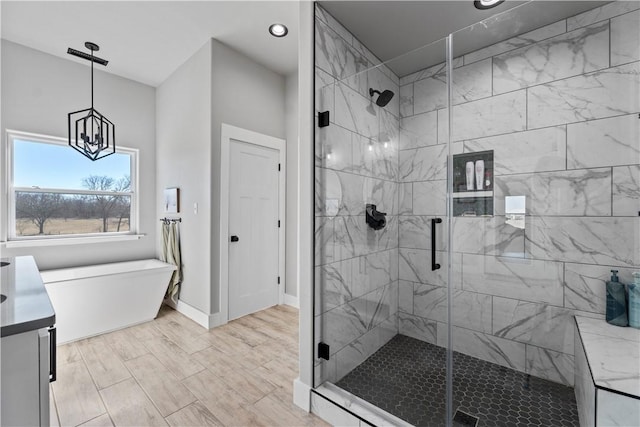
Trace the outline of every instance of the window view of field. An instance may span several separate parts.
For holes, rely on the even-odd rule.
[[[131,196],[122,194],[130,191],[130,180],[127,176],[120,179],[116,179],[105,176],[89,176],[83,180],[84,187],[88,190],[85,194],[67,194],[55,192],[20,190],[15,193],[16,230],[15,235],[21,237],[43,235],[61,235],[112,232],[123,232],[130,231],[131,202]],[[115,194],[104,194],[104,192],[112,192]]]
[[[52,218],[47,221],[45,225],[43,235],[63,235],[74,234],[97,233],[103,232],[103,222],[102,218],[85,219],[71,218]],[[26,219],[16,219],[16,236],[35,236],[40,235],[39,228],[32,220]],[[108,218],[108,232],[124,232],[129,231],[129,219]]]

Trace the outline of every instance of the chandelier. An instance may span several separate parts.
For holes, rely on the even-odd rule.
[[[68,116],[68,131],[69,145],[82,154],[93,161],[100,159],[115,153],[115,125],[108,119],[94,108],[94,63],[106,66],[108,61],[94,56],[94,52],[99,50],[99,46],[91,42],[86,42],[85,47],[90,50],[90,54],[69,48],[67,52],[72,55],[91,61],[91,107],[89,108],[69,113]]]

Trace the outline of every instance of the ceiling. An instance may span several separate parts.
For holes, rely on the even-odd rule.
[[[101,46],[97,55],[110,61],[105,71],[156,87],[210,39],[215,38],[278,73],[285,75],[297,71],[298,11],[297,2],[291,1],[11,1],[2,0],[0,4],[2,38],[45,52],[85,64],[89,62],[65,54],[68,46],[85,52],[84,41],[92,41]],[[268,32],[268,26],[276,22],[283,23],[289,27],[289,36],[282,38],[272,37]]]
[[[376,1],[320,0],[321,5],[342,24],[348,29],[383,62],[391,61],[387,64],[398,76],[403,76],[443,61],[445,57],[444,40],[426,48],[421,47],[440,40],[453,33],[453,54],[458,56],[535,29],[602,5],[609,1],[548,0],[526,1],[508,0],[494,8],[487,10],[479,10],[474,7],[472,0],[424,1]]]

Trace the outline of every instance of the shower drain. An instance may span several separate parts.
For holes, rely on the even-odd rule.
[[[462,411],[457,410],[453,418],[453,425],[456,427],[477,427],[479,419],[476,417]]]

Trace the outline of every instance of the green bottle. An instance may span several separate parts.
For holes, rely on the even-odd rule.
[[[640,328],[640,272],[633,273],[634,278],[634,282],[628,286],[628,308],[629,326],[636,328]]]
[[[612,274],[611,280],[606,282],[606,321],[611,324],[617,326],[628,326],[627,310],[625,286],[619,282],[619,279],[617,275],[618,271],[616,270],[611,270]]]

